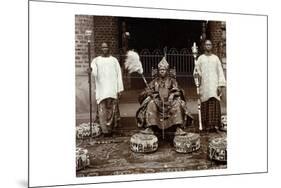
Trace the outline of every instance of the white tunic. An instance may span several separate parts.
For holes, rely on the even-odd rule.
[[[98,104],[104,99],[108,98],[112,98],[117,99],[117,93],[122,91],[124,90],[123,85],[121,70],[118,60],[114,57],[111,56],[107,57],[97,56],[99,57],[94,58],[91,64],[92,69],[92,73],[94,77],[96,86],[96,99]]]
[[[214,97],[220,101],[220,97],[218,96],[217,89],[220,86],[226,86],[226,82],[221,64],[220,60],[219,59],[216,55],[212,54],[213,55],[208,55],[202,54],[204,55],[199,56],[195,68],[197,68],[199,74],[201,78],[200,92],[201,96],[201,102],[205,102],[206,101],[212,97]],[[195,70],[194,68],[194,72],[195,74]]]

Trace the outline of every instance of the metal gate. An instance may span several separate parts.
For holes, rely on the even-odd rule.
[[[168,61],[170,68],[174,68],[176,71],[176,78],[181,88],[188,88],[195,87],[192,74],[193,74],[194,64],[194,59],[191,50],[184,48],[180,50],[174,48],[170,48],[166,53],[166,60]],[[164,56],[163,50],[157,49],[152,50],[144,49],[139,52],[140,59],[144,70],[144,75],[147,79],[148,83],[152,78],[152,68],[158,68],[158,64]],[[124,74],[123,78],[126,89],[141,89],[145,87],[145,86],[139,74],[134,74],[130,75]],[[118,58],[120,62],[124,62],[125,58],[126,58],[124,54],[120,53],[120,54],[114,56]]]
[[[183,49],[179,51],[174,48],[169,49],[166,54],[166,59],[168,62],[170,66],[170,68],[175,68],[176,70],[177,77],[187,77],[192,75],[194,66],[194,60],[191,51],[186,48]],[[159,62],[160,62],[164,55],[163,51],[158,49],[151,51],[147,50],[149,49],[144,49],[139,53],[141,61],[143,65],[144,73],[145,76],[150,77],[152,68],[157,68]]]

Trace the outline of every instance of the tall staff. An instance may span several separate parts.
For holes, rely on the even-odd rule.
[[[197,99],[198,107],[198,114],[199,126],[199,130],[202,131],[202,126],[201,111],[201,107],[200,92],[200,88],[199,90],[200,84],[200,77],[197,67],[197,63],[198,47],[197,48],[196,44],[194,41],[192,48],[192,52],[193,54],[195,67],[194,68],[194,75],[193,73],[195,84],[197,89],[198,101]]]
[[[93,133],[92,126],[92,85],[91,76],[92,72],[91,65],[91,51],[90,53],[91,45],[91,39],[92,31],[90,30],[86,30],[85,33],[86,39],[87,37],[88,49],[88,75],[89,91],[89,96],[90,112],[90,127],[91,135],[91,137]]]
[[[163,112],[162,129],[162,139],[164,140],[165,135],[164,128],[165,114],[164,101],[165,103],[164,98],[162,98],[162,107],[163,109],[162,108]],[[164,58],[166,59],[166,58],[167,54],[166,56],[167,52],[167,47],[165,46],[163,50],[164,54]]]

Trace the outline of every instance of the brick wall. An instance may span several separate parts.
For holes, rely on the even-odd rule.
[[[119,53],[118,34],[119,36],[118,25],[118,18],[114,17],[106,16],[96,16],[80,15],[76,15],[75,18],[75,63],[77,67],[81,67],[81,65],[85,66],[88,62],[88,54],[87,39],[85,36],[85,30],[92,30],[93,32],[91,39],[91,59],[101,54],[101,46],[102,42],[107,42],[109,46],[111,53],[115,55]]]
[[[87,39],[85,36],[85,31],[88,30],[93,30],[94,19],[93,16],[77,15],[75,17],[75,54],[76,76],[76,115],[81,114],[86,114],[87,118],[88,117],[89,109],[89,92],[88,77],[86,71],[85,71],[88,66],[88,48]],[[96,85],[92,84],[92,89],[93,117],[95,117],[95,113],[97,107],[95,99],[95,86]],[[95,54],[94,53],[94,47],[95,46],[91,45],[91,55]],[[93,45],[93,38],[94,40],[93,34],[91,38],[92,43]]]
[[[220,43],[223,39],[222,38],[223,31],[222,30],[222,26],[223,26],[222,22],[218,21],[210,21],[208,24],[209,29],[210,33],[210,39],[212,40],[213,44],[213,52],[218,55],[219,55],[220,51],[219,53]]]
[[[75,63],[76,65],[80,65],[84,63],[88,63],[88,48],[87,39],[85,36],[85,31],[88,30],[93,30],[94,23],[93,16],[81,15],[75,15]],[[91,50],[91,54],[94,54],[94,48],[92,45]],[[93,34],[91,40],[92,42],[93,40]]]
[[[213,48],[213,52],[217,55],[218,55],[221,60],[222,66],[224,73],[224,74],[227,79],[227,73],[226,75],[227,70],[226,63],[226,27],[225,22],[213,21],[212,20],[209,24],[210,39],[212,40],[214,49]],[[221,100],[221,104],[222,106],[226,106],[227,101],[226,98],[226,89],[224,89],[222,95]]]
[[[118,54],[118,18],[102,16],[75,15],[75,54],[76,76],[76,113],[78,120],[81,115],[85,115],[85,117],[88,117],[89,109],[89,92],[88,77],[86,71],[88,64],[88,48],[87,39],[85,36],[85,30],[92,30],[93,32],[91,38],[91,59],[101,54],[101,46],[102,42],[108,42],[110,49],[112,54]],[[94,120],[97,107],[95,96],[95,84],[92,84],[92,94],[93,114]]]
[[[102,42],[107,42],[109,46],[111,54],[113,54],[114,55],[119,53],[118,44],[118,37],[119,33],[118,28],[119,30],[118,23],[118,18],[114,17],[106,16],[94,16],[94,44],[95,52],[96,52],[95,56],[97,56],[101,54],[101,46]]]

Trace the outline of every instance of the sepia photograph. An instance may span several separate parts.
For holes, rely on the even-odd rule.
[[[166,19],[160,18],[124,17],[89,15],[83,15],[75,14],[75,21],[75,66],[75,105],[76,121],[75,125],[76,155],[76,176],[81,177],[152,173],[221,169],[227,169],[227,100],[226,96],[227,82],[226,34],[227,22],[216,20]]]
[[[153,180],[169,180],[186,178],[188,183],[204,180],[216,182],[222,180],[229,184],[228,176],[268,173],[268,127],[267,80],[268,16],[261,14],[208,11],[207,7],[200,9],[187,6],[171,6],[158,4],[140,6],[132,3],[127,6],[122,5],[63,2],[59,3],[38,1],[29,1],[29,68],[29,75],[28,174],[30,187],[43,186],[82,185],[128,182],[139,182],[142,186]]]
[[[2,84],[1,100],[2,150],[1,161],[3,161],[0,187],[27,188],[60,187],[107,188],[182,187],[201,188],[199,187],[235,188],[247,185],[254,188],[266,187],[270,184],[280,185],[280,138],[279,113],[281,94],[278,86],[281,64],[275,60],[279,58],[280,10],[276,3],[265,1],[224,1],[220,0],[208,1],[188,1],[184,0],[166,1],[137,0],[133,1],[123,0],[31,0],[2,1],[1,40]]]

